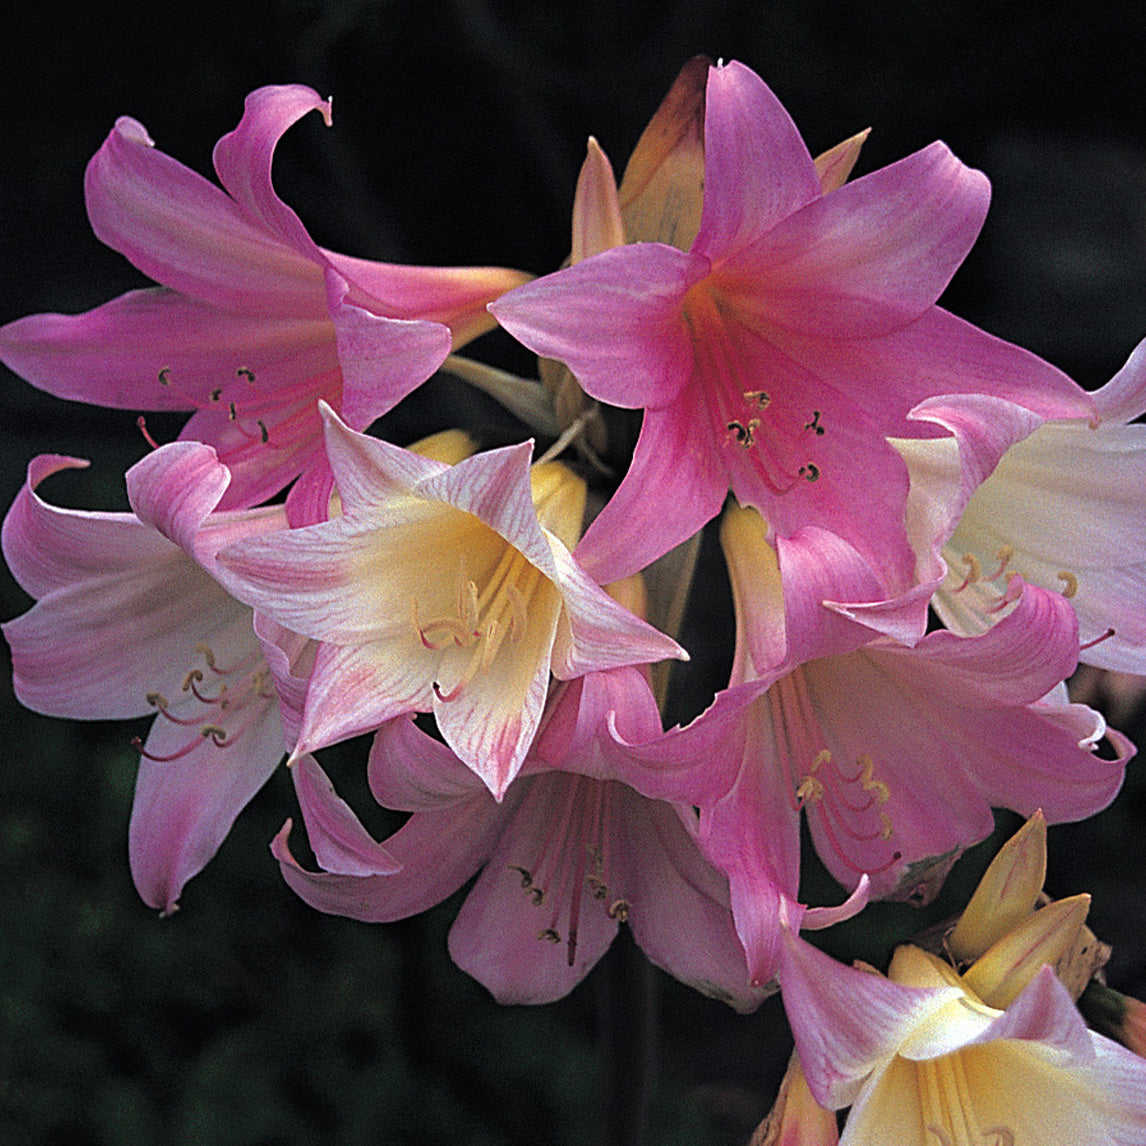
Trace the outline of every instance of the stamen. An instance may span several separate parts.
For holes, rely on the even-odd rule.
[[[1092,648],[1116,635],[1115,628],[1109,628],[1100,636],[1080,645],[1080,652]]]
[[[804,426],[805,431],[810,431],[814,432],[816,436],[823,436],[825,432],[825,428],[820,424],[821,412],[818,410],[813,410],[813,417],[811,421]]]
[[[167,386],[170,384],[172,369],[171,367],[164,367],[159,370],[158,375],[158,381],[160,385]]]
[[[751,448],[755,443],[755,431],[760,425],[760,419],[752,418],[745,424],[737,420],[727,422],[727,429],[738,445],[745,449]]]
[[[141,738],[135,735],[130,742],[131,746],[143,756],[155,762],[166,763],[180,759],[196,749],[202,741],[197,738],[191,740],[181,748],[170,754],[164,755],[159,755],[149,752],[144,746]]]
[[[1007,545],[1000,548],[995,555],[1000,564],[994,573],[989,576],[988,580],[994,580],[1000,577],[1007,568],[1014,555],[1014,547]]]
[[[962,563],[968,566],[968,573],[963,582],[954,592],[959,593],[963,591],[980,580],[982,573],[980,562],[975,555],[968,553],[961,556]]]
[[[811,483],[819,479],[820,473],[819,469],[813,462],[809,462],[798,468],[798,475],[804,478]]]
[[[139,415],[136,420],[136,424],[146,442],[150,445],[152,449],[159,449],[158,444],[148,431],[146,424],[146,420],[143,415]]]
[[[748,402],[753,404],[760,409],[765,409],[771,404],[771,397],[768,392],[761,390],[750,391],[742,391],[743,398]]]
[[[1062,597],[1069,599],[1075,596],[1079,587],[1079,581],[1077,576],[1067,571],[1061,571],[1056,574],[1057,578],[1064,582],[1065,586],[1062,591]]]
[[[554,944],[560,943],[560,937],[558,932],[551,928],[545,928],[540,931],[536,937],[540,940],[544,940]]]
[[[248,367],[242,366],[236,369],[236,378],[245,378],[249,385],[254,385],[255,381],[255,372]]]
[[[627,922],[631,911],[631,905],[626,899],[618,899],[612,903],[608,909],[608,914],[610,918],[622,923]]]

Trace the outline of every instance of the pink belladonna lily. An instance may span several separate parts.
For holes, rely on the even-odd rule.
[[[787,932],[780,976],[784,1002],[810,1090],[818,1103],[829,1110],[851,1105],[839,1146],[981,1146],[1018,1146],[1026,1142],[1069,1143],[1081,1146],[1135,1146],[1146,1139],[1146,1064],[1128,1050],[1087,1030],[1068,993],[1048,965],[1038,970],[1005,1009],[987,1004],[969,983],[939,958],[912,946],[897,949],[887,977],[839,964]]]
[[[757,507],[780,536],[812,524],[838,535],[868,561],[885,596],[911,586],[914,562],[903,523],[908,484],[907,466],[885,439],[936,435],[938,428],[909,420],[911,409],[936,394],[982,393],[1008,398],[1044,417],[1091,415],[1086,393],[1040,359],[962,322],[934,304],[979,232],[988,204],[988,182],[937,143],[889,167],[834,188],[829,172],[825,183],[790,118],[765,84],[745,66],[734,63],[709,70],[705,112],[704,201],[699,231],[687,252],[656,242],[618,246],[506,294],[489,307],[503,326],[535,352],[566,362],[589,394],[613,405],[645,409],[643,426],[629,473],[581,543],[579,557],[596,578],[607,581],[644,566],[716,515],[730,487],[742,504]]]
[[[234,599],[212,576],[212,553],[223,541],[286,527],[282,507],[213,515],[228,479],[210,447],[178,442],[149,455],[127,474],[134,513],[101,513],[56,509],[37,496],[36,485],[56,471],[87,463],[48,455],[31,462],[28,479],[3,522],[3,551],[15,578],[37,602],[31,610],[3,626],[12,651],[14,689],[21,702],[38,712],[77,719],[118,719],[153,714],[157,717],[143,746],[129,833],[129,856],[135,884],[145,902],[168,913],[175,909],[184,883],[208,863],[239,813],[281,760],[287,748],[272,673],[252,626],[252,609]],[[288,654],[283,652],[277,671],[285,673]]]
[[[1041,806],[1050,820],[1075,820],[1100,810],[1115,796],[1133,747],[1088,707],[1067,704],[1060,685],[1077,661],[1077,627],[1069,603],[1059,595],[1013,581],[1006,611],[990,630],[973,638],[933,632],[911,649],[884,637],[857,643],[851,623],[840,617],[837,627],[813,624],[788,631],[788,661],[761,673],[752,660],[753,630],[766,630],[784,610],[778,575],[753,577],[752,571],[765,566],[764,524],[724,530],[738,615],[738,643],[732,685],[690,726],[626,748],[632,758],[653,765],[671,759],[732,761],[736,773],[723,796],[701,807],[700,843],[705,853],[729,878],[734,916],[755,979],[762,981],[775,974],[783,912],[799,925],[798,893],[801,813],[806,815],[816,851],[833,875],[847,888],[869,887],[873,899],[893,895],[923,902],[934,895],[958,854],[993,830],[992,806],[1005,806],[1029,815]],[[793,574],[825,594],[833,582],[830,566],[807,562],[793,566]],[[1092,749],[1106,734],[1118,758],[1102,759]],[[739,509],[735,514],[751,520],[756,511]]]
[[[1146,482],[1146,428],[1133,422],[1146,411],[1146,346],[1143,342],[1109,383],[1092,395],[1097,418],[1048,421],[1010,446],[969,500],[942,549],[947,571],[933,604],[947,625],[960,633],[979,632],[990,623],[990,611],[1005,577],[1017,572],[1026,581],[1065,593],[1078,613],[1083,662],[1115,670],[1146,674],[1146,502],[1141,495]],[[940,496],[957,464],[948,441],[898,443],[908,463],[914,488],[931,501]]]
[[[519,768],[538,728],[552,674],[566,680],[597,669],[685,656],[679,645],[621,607],[580,569],[569,553],[579,533],[585,487],[571,473],[555,463],[529,470],[530,443],[475,455],[451,467],[352,431],[325,405],[327,449],[341,501],[341,515],[327,522],[233,545],[219,556],[233,592],[288,629],[319,641],[296,755],[371,729],[404,712],[432,711],[448,744],[500,798]]]
[[[287,881],[306,902],[321,910],[374,922],[396,920],[435,905],[480,872],[449,934],[452,958],[505,1003],[541,1003],[568,994],[604,953],[624,921],[651,960],[684,982],[741,1010],[751,1010],[768,991],[750,986],[743,953],[732,925],[726,882],[696,848],[693,808],[648,798],[621,782],[610,763],[610,745],[619,734],[643,740],[661,728],[654,700],[639,670],[620,667],[558,684],[549,703],[547,718],[522,771],[499,803],[447,747],[422,733],[408,716],[395,718],[377,732],[370,762],[371,789],[381,804],[413,813],[404,826],[378,846],[337,796],[310,756],[291,766],[310,841],[323,871],[305,871],[289,852],[289,822],[272,846]],[[690,791],[688,778],[670,769],[647,777],[649,785],[680,795]],[[362,861],[380,847],[399,872],[376,871]]]
[[[214,160],[222,189],[156,149],[141,123],[121,117],[88,168],[85,184],[88,213],[97,236],[163,286],[130,292],[82,315],[33,315],[0,328],[0,359],[32,383],[60,397],[127,409],[196,411],[180,436],[212,444],[233,474],[223,507],[258,504],[323,456],[316,399],[325,399],[354,427],[363,429],[432,374],[450,350],[492,326],[484,304],[527,276],[497,268],[420,268],[370,262],[320,249],[271,186],[274,147],[287,128],[314,109],[330,123],[331,105],[306,86],[262,87],[248,96],[242,122],[216,145]]]

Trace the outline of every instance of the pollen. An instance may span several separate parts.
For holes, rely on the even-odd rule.
[[[1064,587],[1062,590],[1062,596],[1068,599],[1072,598],[1077,594],[1079,587],[1079,581],[1076,575],[1067,571],[1059,571],[1056,575],[1058,579],[1064,582]]]

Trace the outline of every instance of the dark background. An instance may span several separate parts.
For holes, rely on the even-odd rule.
[[[131,266],[90,237],[82,205],[82,169],[120,113],[141,119],[160,148],[207,174],[213,142],[237,123],[245,93],[263,83],[303,81],[336,98],[333,131],[311,116],[286,137],[275,169],[278,188],[323,244],[361,256],[422,263],[501,263],[543,274],[567,254],[572,188],[591,132],[618,169],[682,63],[698,52],[750,63],[786,102],[814,153],[869,125],[861,173],[941,138],[991,177],[996,193],[985,233],[945,299],[959,313],[1046,356],[1092,388],[1106,380],[1146,331],[1146,8],[1138,4],[977,4],[953,2],[778,3],[491,0],[208,0],[204,2],[13,5],[0,46],[4,141],[0,150],[0,323],[39,310],[81,311],[143,281]],[[200,1146],[595,1143],[600,1128],[606,1032],[622,1013],[615,992],[627,973],[622,955],[555,1007],[502,1009],[448,961],[444,938],[457,901],[407,923],[376,928],[311,913],[286,890],[265,846],[293,806],[286,776],[277,775],[239,822],[214,863],[187,887],[177,916],[163,922],[137,900],[126,869],[125,841],[135,761],[128,739],[143,726],[62,724],[19,709],[4,662],[0,704],[0,1140],[16,1144],[193,1144]],[[659,976],[659,1072],[651,1142],[742,1144],[771,1101],[789,1044],[776,1000],[746,1019]],[[1103,817],[1051,831],[1051,894],[1093,891],[1092,926],[1115,944],[1111,982],[1146,995],[1144,787],[1132,763],[1126,792]],[[0,380],[0,503],[11,502],[29,458],[45,449],[93,458],[92,472],[53,481],[48,497],[77,507],[123,508],[122,470],[145,451],[131,412],[97,411],[47,398],[5,372]],[[929,913],[882,904],[827,942],[839,954],[881,961],[893,941],[957,908],[990,852],[977,848]],[[8,619],[30,602],[0,570],[0,607]],[[1141,719],[1131,706],[1120,709],[1121,726],[1134,733]],[[157,420],[157,434],[171,438],[180,424]],[[514,358],[494,337],[488,352]],[[361,744],[346,757],[360,769]]]

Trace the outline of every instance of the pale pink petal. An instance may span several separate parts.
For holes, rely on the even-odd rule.
[[[672,658],[686,660],[689,656],[679,644],[621,606],[592,580],[560,544],[553,544],[551,548],[557,575],[556,580],[564,600],[564,607],[553,653],[552,672],[559,678],[578,676],[590,671],[617,667],[628,664],[644,664]]]
[[[278,697],[284,737],[289,748],[293,749],[301,729],[306,693],[317,649],[317,643],[287,630],[268,617],[255,613],[253,619],[254,632],[260,643],[267,666],[273,678],[275,691]]]
[[[793,331],[825,337],[871,337],[897,330],[916,318],[935,302],[974,242],[985,217],[990,195],[987,178],[961,164],[944,144],[937,142],[909,157],[870,174],[807,204],[720,265],[720,289],[735,298],[745,313]],[[737,286],[742,280],[747,288],[742,295]]]
[[[132,508],[140,519],[161,533],[189,554],[194,553],[196,536],[205,518],[214,511],[230,483],[230,472],[219,461],[214,449],[195,442],[180,442],[170,444],[154,451],[129,470],[125,479]]]
[[[354,876],[389,875],[401,870],[401,865],[367,833],[360,821],[345,802],[337,796],[329,779],[312,756],[305,755],[296,759],[291,766],[292,779],[307,828],[309,841],[320,866],[331,874]]]
[[[1095,1060],[1096,1055],[1091,1035],[1070,994],[1049,965],[1040,969],[1010,1006],[981,1033],[971,1041],[977,1045],[1001,1039],[1013,1039],[1037,1042],[1060,1051],[1070,1058],[1071,1065]]]
[[[733,925],[727,881],[702,857],[688,823],[695,813],[626,792],[621,826],[631,861],[627,864],[624,884],[634,905],[627,919],[635,939],[650,961],[704,994],[722,1000],[742,1013],[754,1010],[769,991],[752,986],[742,944]]]
[[[737,62],[709,69],[705,117],[705,183],[702,222],[692,250],[715,259],[739,249],[789,215],[820,196],[820,183],[812,158],[786,110],[764,82],[748,68]]]
[[[385,722],[375,734],[368,762],[368,778],[373,796],[382,806],[414,813],[437,810],[469,799],[486,789],[472,770],[462,763],[451,749],[418,728],[411,714]]]
[[[156,562],[149,542],[143,554],[135,551],[136,562],[123,559],[133,552],[124,546],[106,572],[90,572],[79,566],[71,583],[45,594],[31,610],[2,627],[13,652],[13,686],[20,701],[37,712],[80,719],[121,719],[154,711],[149,694],[175,695],[195,660],[197,644],[212,644],[220,632],[234,625],[250,624],[250,611],[231,597],[176,546],[169,544],[169,554]],[[157,536],[140,523],[139,530]]]
[[[38,598],[88,577],[131,576],[143,568],[181,560],[173,546],[130,514],[89,512],[57,508],[41,500],[35,489],[46,478],[63,469],[87,468],[88,461],[57,455],[39,455],[28,464],[26,481],[5,516],[2,532],[3,553],[11,574],[29,595]]]
[[[405,918],[434,906],[453,893],[485,863],[493,849],[505,812],[486,793],[478,793],[470,800],[440,810],[416,814],[381,846],[402,868],[393,875],[358,876],[305,871],[291,855],[287,841],[291,824],[289,819],[270,847],[288,884],[306,902],[318,910],[370,922],[387,922]]]
[[[1107,383],[1092,395],[1098,416],[1105,422],[1116,423],[1126,423],[1132,421],[1146,411],[1146,339],[1137,345],[1125,364]]]
[[[568,805],[590,800],[589,791],[597,782],[550,773],[520,782],[529,787],[515,814],[505,817],[497,847],[459,913],[449,935],[450,953],[457,965],[484,984],[502,1003],[543,1003],[565,996],[599,959],[614,938],[619,923],[607,913],[610,903],[625,896],[625,888],[614,884],[612,865],[606,874],[608,899],[597,900],[585,876],[593,872],[580,831],[566,831]],[[543,881],[540,902],[525,883],[521,868]],[[611,846],[617,841],[611,833],[614,817],[601,830]],[[542,872],[557,872],[553,880],[543,880]]]
[[[692,343],[680,309],[685,292],[709,272],[707,261],[661,244],[641,243],[612,249],[508,293],[489,306],[501,325],[533,352],[566,362],[588,394],[625,408],[662,407],[672,402],[685,384],[692,367]]]
[[[266,86],[253,91],[246,97],[243,116],[236,128],[218,141],[213,152],[214,166],[222,184],[247,220],[285,246],[318,263],[321,259],[318,250],[295,213],[282,202],[274,191],[271,178],[272,161],[276,145],[288,128],[312,110],[320,111],[327,126],[331,126],[331,100],[322,100],[311,88],[296,84]]]
[[[233,743],[222,746],[201,735],[198,727],[172,723],[162,715],[157,717],[145,746],[149,754],[162,757],[183,751],[190,742],[195,748],[173,760],[141,759],[129,829],[129,856],[134,883],[145,902],[167,913],[175,910],[183,885],[209,862],[226,836],[239,813],[270,776],[286,751],[276,699],[271,696],[253,700],[247,710],[236,716],[242,730]],[[208,706],[199,706],[203,719],[218,718]],[[184,706],[176,710],[184,720],[190,715]]]
[[[958,987],[924,989],[901,986],[877,974],[846,967],[783,928],[779,976],[785,1008],[808,1083],[817,1103],[832,1110],[854,1102],[864,1078],[894,1055],[906,1036],[930,1015],[960,995]]]
[[[86,169],[85,190],[89,218],[97,237],[128,258],[149,277],[192,298],[224,309],[277,318],[325,319],[321,268],[311,259],[291,249],[244,214],[221,189],[156,149],[139,122],[123,117]]]
[[[320,643],[308,687],[302,723],[294,753],[310,752],[358,734],[374,731],[390,719],[411,711],[429,711],[433,702],[431,686],[432,654],[420,655],[412,640],[410,654],[404,661],[389,657],[375,644],[348,646]]]

